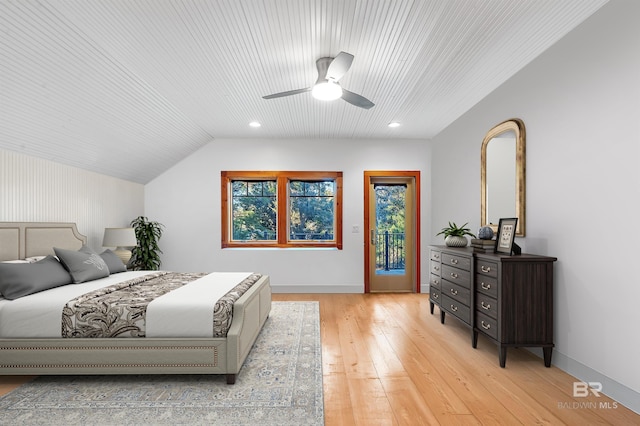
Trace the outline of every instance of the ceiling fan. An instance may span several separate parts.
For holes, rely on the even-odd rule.
[[[338,81],[344,76],[351,66],[354,56],[345,52],[340,52],[335,58],[327,57],[320,58],[315,62],[318,70],[318,78],[314,86],[306,88],[287,91],[264,96],[263,99],[272,99],[294,95],[311,91],[313,96],[317,99],[324,100],[334,100],[340,98],[355,106],[366,109],[372,108],[375,104],[361,95],[354,93],[342,88]]]

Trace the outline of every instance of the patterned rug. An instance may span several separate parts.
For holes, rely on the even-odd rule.
[[[175,375],[95,376],[41,376],[0,398],[0,425],[56,424],[73,425],[113,425],[130,424],[143,425],[180,424],[249,425],[324,425],[319,309],[318,302],[273,302],[271,314],[246,360],[234,385],[227,385],[225,376]]]

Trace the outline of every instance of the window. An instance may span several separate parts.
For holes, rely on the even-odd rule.
[[[330,247],[342,249],[342,172],[271,172],[223,171],[221,175],[222,213],[222,247]]]

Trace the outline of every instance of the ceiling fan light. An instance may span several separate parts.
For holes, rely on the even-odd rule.
[[[317,84],[312,88],[312,96],[317,99],[326,101],[330,101],[338,99],[342,96],[342,89],[339,85],[328,80]]]

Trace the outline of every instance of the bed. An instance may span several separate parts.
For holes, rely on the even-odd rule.
[[[271,289],[268,275],[263,275],[232,304],[232,314],[225,337],[139,337],[117,338],[80,338],[0,337],[0,375],[124,374],[226,374],[227,383],[233,384],[240,369],[268,316],[271,308]],[[79,233],[75,223],[11,222],[0,222],[0,262],[55,254],[53,248],[69,250],[79,250],[86,244],[87,238]],[[0,302],[8,303],[3,297]]]

